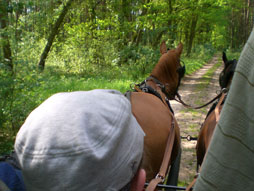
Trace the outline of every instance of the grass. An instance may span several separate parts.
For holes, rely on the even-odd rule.
[[[0,133],[0,154],[8,153],[9,151],[13,150],[14,140],[15,142],[15,136],[25,119],[33,109],[34,109],[45,100],[52,95],[59,92],[86,91],[94,89],[115,89],[123,93],[131,89],[129,86],[137,82],[135,80],[127,79],[126,78],[120,79],[109,79],[102,76],[97,77],[93,78],[87,78],[78,76],[58,75],[54,75],[45,73],[40,75],[34,76],[33,79],[23,79],[15,84],[16,90],[20,86],[22,86],[22,89],[12,92],[15,97],[14,101],[8,100],[8,105],[12,104],[14,106],[12,110],[5,110],[10,113],[8,113],[8,118],[13,120],[8,120],[1,124]]]
[[[191,57],[188,57],[182,56],[182,60],[183,60],[186,66],[186,74],[189,75],[193,73],[199,69],[203,67],[203,65],[207,63],[213,56],[213,54],[211,53],[207,53],[203,54],[199,52],[196,52],[192,54]]]
[[[229,61],[230,60],[234,59],[239,60],[240,54],[241,54],[241,50],[236,51],[228,50],[227,52],[226,50],[226,54]]]
[[[123,79],[119,79],[111,80],[103,78],[96,78],[98,79],[90,78],[86,79],[84,78],[78,79],[71,77],[73,78],[66,78],[58,80],[57,79],[53,82],[44,84],[43,86],[39,87],[37,91],[45,92],[43,98],[44,99],[55,93],[60,92],[82,91],[86,91],[94,89],[114,89],[118,90],[123,93],[131,88],[129,86],[135,82],[132,80]]]
[[[194,116],[195,116],[199,115],[199,111],[195,109],[189,108],[185,108],[179,112],[183,113],[187,113],[185,112],[190,113]]]
[[[201,60],[197,60],[193,58],[189,58],[188,60],[187,58],[185,62],[186,66],[186,74],[189,75],[193,73],[199,69],[203,67],[202,66],[206,63],[205,62]]]
[[[202,77],[201,80],[200,78],[201,83],[197,85],[197,91],[202,91],[209,85],[213,75],[214,75],[214,72],[222,65],[219,63],[215,63],[217,64],[213,64],[215,65],[209,69]]]
[[[197,130],[197,125],[195,124],[190,124],[188,128],[191,130],[189,131],[196,132]]]
[[[13,148],[13,146],[15,139],[15,134],[11,131],[7,129],[3,130],[0,130],[0,154],[6,154],[10,152]]]
[[[0,120],[0,135],[0,152],[5,152],[13,149],[13,145],[15,138],[17,132],[30,112],[45,100],[52,95],[59,92],[84,91],[95,89],[116,89],[123,93],[131,89],[131,85],[135,83],[140,83],[147,75],[137,68],[129,67],[128,66],[122,67],[115,66],[111,68],[102,68],[86,73],[80,73],[78,74],[68,70],[64,71],[61,67],[59,68],[49,65],[47,67],[43,73],[38,74],[34,68],[29,68],[29,64],[22,63],[24,64],[18,66],[18,73],[13,82],[15,87],[12,94],[13,99],[9,99],[1,100],[6,102],[7,107],[4,110],[4,118]],[[189,74],[202,67],[206,60],[193,57],[192,58],[182,57],[186,65],[186,72]],[[155,64],[151,63],[148,67],[149,69]],[[8,105],[12,105],[12,109],[9,109]]]

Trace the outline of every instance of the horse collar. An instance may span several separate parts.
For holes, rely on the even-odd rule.
[[[214,103],[213,104],[209,110],[205,118],[206,119],[210,114],[210,113],[214,111],[217,105],[218,104],[221,96],[220,95],[220,97],[218,97],[216,102]],[[221,105],[223,105],[227,97],[228,88],[227,90],[227,88],[223,88],[220,92],[221,95],[222,95],[223,92],[225,95],[224,99],[222,100]]]
[[[163,90],[165,87],[166,86],[162,83],[156,78],[152,76],[150,76],[144,81],[152,80],[153,81],[158,85],[159,85],[159,88],[160,86]]]
[[[173,114],[174,114],[174,112],[170,104],[169,100],[168,95],[165,91],[165,87],[164,84],[162,84],[159,80],[152,76],[150,76],[140,84],[136,84],[135,87],[136,91],[137,91],[136,87],[138,87],[139,90],[143,92],[152,94],[159,98],[163,103],[164,103],[164,102],[160,94],[154,89],[150,86],[145,83],[149,80],[153,80],[161,89],[164,94],[165,92],[166,97],[165,98],[165,102],[166,102],[168,107]]]
[[[170,98],[175,96],[175,94],[169,94],[166,90],[165,85],[156,78],[153,76],[149,76],[145,81],[145,82],[149,80],[151,80],[155,82],[161,89],[161,91],[165,94],[167,99],[171,99]]]

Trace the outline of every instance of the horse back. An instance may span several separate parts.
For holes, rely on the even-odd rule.
[[[144,139],[144,151],[143,155],[142,166],[146,171],[147,176],[147,180],[154,178],[159,171],[162,161],[166,147],[167,141],[170,131],[172,127],[172,120],[174,120],[175,128],[175,140],[171,158],[171,162],[175,159],[179,149],[180,145],[180,133],[178,125],[170,110],[160,99],[155,96],[151,94],[140,92],[133,92],[131,95],[132,112],[136,118],[146,135]]]
[[[213,133],[215,128],[217,124],[216,119],[215,110],[213,110],[207,117],[201,127],[198,138],[196,147],[197,157],[197,161],[198,165],[201,165],[203,161],[204,157],[209,145],[212,138]],[[219,109],[219,112],[221,112],[222,108],[222,104]]]

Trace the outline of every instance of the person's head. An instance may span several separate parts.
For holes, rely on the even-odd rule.
[[[36,191],[43,190],[70,190],[116,191],[120,190],[127,185],[131,185],[133,190],[142,190],[145,182],[145,171],[139,168],[143,151],[144,133],[133,115],[131,111],[131,105],[128,99],[123,96],[120,92],[113,90],[93,90],[91,91],[81,91],[55,94],[45,101],[29,115],[16,137],[15,148],[21,167],[27,189]]]

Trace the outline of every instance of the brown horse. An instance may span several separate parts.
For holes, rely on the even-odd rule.
[[[178,125],[173,115],[173,112],[170,106],[169,100],[173,100],[175,96],[185,71],[185,67],[182,67],[180,63],[180,56],[182,52],[183,46],[180,42],[177,48],[168,51],[165,42],[162,42],[160,47],[161,57],[149,76],[145,81],[138,85],[137,91],[131,93],[131,97],[132,111],[134,115],[146,134],[144,142],[144,151],[142,163],[142,167],[146,170],[147,178],[147,182],[154,178],[160,169],[168,139],[173,123],[175,128],[174,143],[171,158],[171,165],[180,151],[180,134]]]
[[[219,115],[218,115],[222,109],[226,96],[223,100],[221,97],[221,102],[217,101],[217,102],[213,104],[208,113],[204,122],[201,127],[198,138],[197,143],[196,149],[197,159],[197,167],[198,169],[201,165],[204,159],[204,157],[209,145],[215,128],[218,121]],[[219,79],[220,86],[222,90],[229,89],[234,72],[237,64],[237,60],[228,60],[226,55],[224,51],[222,57],[224,64],[224,68],[220,74]],[[216,108],[217,106],[217,110],[216,112]],[[218,114],[215,113],[217,112]]]

